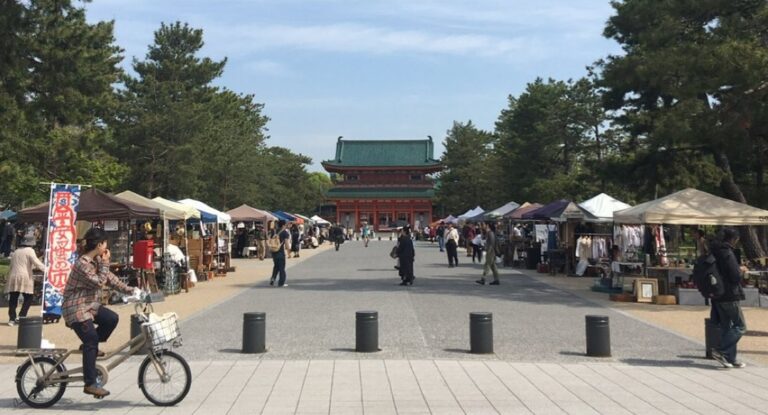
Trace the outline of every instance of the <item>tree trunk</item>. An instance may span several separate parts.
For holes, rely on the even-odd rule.
[[[716,165],[722,170],[724,174],[720,184],[721,189],[727,198],[746,204],[746,200],[738,185],[734,181],[729,159],[725,153],[719,150],[714,150],[714,156]],[[744,252],[747,258],[752,259],[766,256],[758,238],[756,230],[753,226],[743,226],[739,228],[741,243],[744,249]]]

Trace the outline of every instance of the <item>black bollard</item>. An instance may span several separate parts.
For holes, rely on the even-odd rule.
[[[606,316],[586,315],[586,340],[587,356],[596,357],[611,357],[610,342],[609,318]]]
[[[20,317],[19,320],[17,342],[17,349],[38,349],[41,347],[43,318],[39,316],[32,317]]]
[[[484,312],[474,312],[470,314],[470,352],[476,354],[484,354],[493,353],[493,334],[492,313]]]
[[[250,312],[244,313],[243,328],[242,353],[262,353],[266,351],[265,344],[265,327],[266,313],[262,312]]]
[[[356,346],[355,350],[358,352],[378,352],[378,311],[358,311],[356,314]]]
[[[705,318],[705,346],[706,350],[705,355],[707,359],[712,359],[712,355],[711,353],[712,349],[718,348],[720,344],[721,334],[719,325],[714,323],[710,318]]]

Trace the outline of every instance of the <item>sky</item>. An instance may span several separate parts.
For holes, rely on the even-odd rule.
[[[537,77],[565,80],[586,76],[586,66],[607,55],[621,53],[618,44],[601,36],[606,22],[613,12],[608,0],[217,0],[95,0],[86,4],[88,21],[115,20],[116,43],[125,50],[123,66],[129,70],[133,58],[143,59],[161,22],[188,22],[192,28],[203,29],[205,46],[199,54],[216,60],[228,58],[223,76],[214,83],[240,93],[253,94],[256,102],[264,103],[270,146],[281,146],[313,158],[309,171],[323,171],[320,161],[334,158],[337,136],[346,139],[424,139],[431,135],[435,141],[435,157],[440,158],[446,133],[456,121],[464,123],[471,120],[477,127],[491,132],[500,113],[508,105],[508,95],[518,96]]]

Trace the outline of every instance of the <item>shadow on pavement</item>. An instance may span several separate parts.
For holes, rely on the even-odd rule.
[[[696,368],[718,370],[717,366],[698,363],[691,360],[658,360],[650,359],[629,358],[625,359],[619,359],[620,362],[633,366],[648,366],[671,367],[677,367]]]
[[[443,349],[443,351],[451,353],[464,354],[470,354],[470,351],[466,349],[446,348],[447,349]]]

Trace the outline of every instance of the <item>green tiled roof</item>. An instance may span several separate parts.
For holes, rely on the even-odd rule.
[[[323,165],[346,167],[408,166],[426,167],[431,166],[439,166],[439,162],[433,158],[434,146],[431,138],[427,140],[344,140],[338,139],[335,159],[323,161]]]
[[[325,195],[329,198],[377,198],[381,199],[398,198],[434,198],[434,189],[430,188],[362,188],[354,187],[350,188],[342,187],[336,187],[329,190]]]

